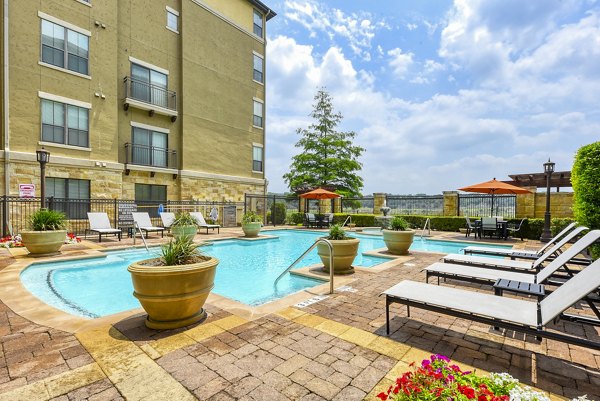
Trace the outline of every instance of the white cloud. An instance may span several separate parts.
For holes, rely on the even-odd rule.
[[[406,75],[410,67],[413,63],[414,53],[403,53],[400,48],[396,48],[387,52],[388,55],[391,56],[389,63],[390,66],[393,70],[394,75],[399,78],[405,78]]]

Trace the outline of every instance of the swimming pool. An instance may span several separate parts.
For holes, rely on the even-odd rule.
[[[32,264],[21,273],[21,282],[34,295],[46,303],[71,314],[88,317],[100,317],[139,307],[138,300],[132,296],[133,288],[127,266],[135,261],[157,256],[160,249],[152,249],[150,254],[144,249],[105,252],[107,257]],[[276,230],[263,233],[276,237],[254,241],[232,240],[215,241],[213,245],[201,248],[204,252],[221,260],[217,270],[213,292],[251,306],[260,305],[301,290],[319,285],[321,281],[289,274],[284,276],[275,289],[273,283],[276,277],[324,233],[320,232],[290,230]],[[371,267],[390,260],[361,254],[363,252],[384,247],[381,237],[353,234],[360,239],[359,253],[354,263],[355,266]],[[459,253],[461,249],[470,244],[445,241],[437,241],[416,238],[411,249],[447,253]],[[297,267],[321,263],[315,249]]]

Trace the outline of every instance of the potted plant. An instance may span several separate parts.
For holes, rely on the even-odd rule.
[[[197,227],[195,218],[191,216],[188,211],[184,211],[176,213],[175,218],[171,226],[171,231],[175,239],[176,238],[185,237],[193,240],[193,239],[197,232]]]
[[[146,326],[153,329],[173,329],[189,325],[203,320],[206,316],[203,306],[210,292],[214,286],[214,280],[219,260],[201,253],[191,239],[184,236],[175,239],[162,246],[162,257],[139,261],[131,264],[127,269],[131,274],[134,290],[134,295],[148,314],[146,321]]]
[[[355,272],[352,264],[358,252],[358,247],[360,240],[357,238],[349,237],[339,224],[337,224],[330,227],[329,234],[325,239],[329,240],[333,247],[334,274],[350,274]],[[317,246],[318,254],[324,266],[324,271],[329,273],[330,269],[329,257],[330,253],[329,247],[323,243],[319,243]]]
[[[30,253],[36,255],[54,253],[58,252],[65,241],[67,233],[66,228],[66,216],[61,212],[45,209],[40,209],[33,214],[29,220],[29,225],[32,231],[22,231],[21,236],[23,245],[27,248]]]
[[[248,211],[243,215],[242,220],[242,229],[246,237],[252,238],[257,237],[261,229],[262,223],[262,217],[253,211]]]
[[[408,223],[405,219],[399,216],[395,216],[392,220],[390,225],[390,229],[383,229],[383,239],[387,247],[389,252],[395,255],[405,255],[409,253],[408,250],[413,242],[414,230],[409,229]]]

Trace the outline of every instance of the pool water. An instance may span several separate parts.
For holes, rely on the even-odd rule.
[[[158,256],[160,251],[155,247],[149,253],[144,249],[138,249],[106,252],[106,257],[46,263],[33,264],[21,273],[21,280],[28,290],[46,303],[71,314],[95,318],[139,307],[138,300],[132,296],[133,290],[127,266],[136,261]],[[276,277],[314,243],[324,233],[308,231],[276,230],[264,233],[277,237],[254,241],[232,240],[216,241],[211,245],[202,248],[203,252],[219,259],[213,292],[251,306],[260,305],[301,290],[319,285],[322,281],[288,274],[284,275],[275,289],[273,284]],[[390,260],[361,254],[363,252],[384,247],[381,237],[353,234],[360,239],[359,250],[354,266],[371,267]],[[468,243],[429,240],[416,238],[411,249],[447,253],[459,253]],[[321,262],[315,249],[299,263],[298,268]]]

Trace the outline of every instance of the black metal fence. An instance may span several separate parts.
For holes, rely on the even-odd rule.
[[[458,199],[457,215],[461,216],[501,216],[507,218],[514,218],[516,214],[516,195],[495,195],[493,198],[493,213],[492,210],[492,195],[482,194],[459,194]]]
[[[66,214],[68,221],[68,230],[79,235],[84,234],[89,228],[89,223],[87,217],[87,212],[106,212],[113,227],[124,228],[131,227],[131,211],[148,212],[154,225],[161,227],[162,223],[158,212],[162,203],[163,210],[176,212],[181,210],[202,212],[208,221],[214,208],[217,215],[216,223],[220,224],[225,227],[237,225],[238,217],[245,205],[241,202],[184,201],[167,201],[163,203],[154,201],[141,201],[117,199],[66,199],[49,197],[46,202],[47,207],[52,210],[57,210]],[[0,200],[1,204],[0,211],[0,218],[2,222],[2,235],[17,234],[28,228],[28,223],[31,215],[40,209],[41,198],[22,198],[14,196],[1,196]]]
[[[393,195],[388,195],[386,198],[386,206],[390,208],[390,214],[411,215],[440,216],[444,214],[444,199],[443,195],[405,195],[401,196]]]
[[[295,196],[273,195],[245,194],[244,209],[244,213],[248,211],[253,211],[262,216],[264,224],[273,225],[283,225],[291,214],[303,211],[305,206],[304,200]]]
[[[367,214],[373,213],[374,205],[374,197],[363,197],[361,198],[342,198],[341,203],[341,209],[342,213]]]

